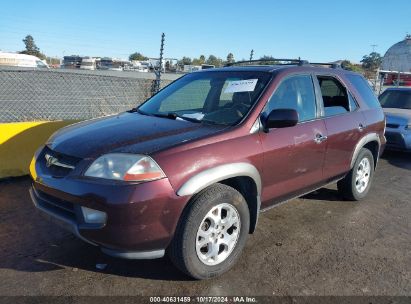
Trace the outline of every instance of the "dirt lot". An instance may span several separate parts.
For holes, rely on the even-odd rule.
[[[411,155],[390,152],[381,160],[377,170],[375,182],[367,199],[360,203],[342,201],[337,195],[334,185],[261,214],[257,232],[249,237],[245,250],[235,268],[219,278],[207,281],[193,281],[176,270],[167,259],[148,261],[129,261],[111,258],[100,253],[98,249],[79,240],[45,220],[34,210],[27,191],[31,181],[27,178],[0,181],[0,295],[228,295],[411,295]],[[96,269],[96,264],[108,264],[104,270]]]

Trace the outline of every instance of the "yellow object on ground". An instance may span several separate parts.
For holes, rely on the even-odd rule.
[[[40,146],[44,144],[47,140],[56,130],[78,121],[71,120],[70,121],[36,122],[0,123],[0,178],[19,176],[28,174],[30,163],[35,152]]]

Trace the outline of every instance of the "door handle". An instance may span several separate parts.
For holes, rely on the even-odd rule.
[[[323,135],[319,133],[315,135],[314,141],[318,144],[319,144],[327,140],[328,137]]]
[[[358,127],[358,129],[361,133],[364,129],[365,127],[361,122]]]

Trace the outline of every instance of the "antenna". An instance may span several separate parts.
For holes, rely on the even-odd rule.
[[[372,44],[371,47],[372,47],[372,51],[375,52],[375,48],[379,45],[375,44]]]

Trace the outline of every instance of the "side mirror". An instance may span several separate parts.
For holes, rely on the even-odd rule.
[[[299,120],[298,113],[296,110],[292,109],[273,109],[269,114],[266,118],[267,119],[263,119],[264,123],[264,131],[267,132],[271,128],[283,128],[295,126],[298,122]]]

